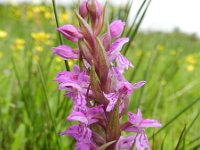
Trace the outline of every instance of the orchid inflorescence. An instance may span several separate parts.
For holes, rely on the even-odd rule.
[[[53,48],[53,53],[61,57],[66,60],[73,59],[79,59],[79,66],[75,64],[72,71],[63,71],[57,74],[56,78],[54,80],[59,83],[59,90],[66,90],[65,96],[73,100],[73,106],[71,114],[67,117],[67,121],[77,121],[78,123],[71,126],[59,135],[67,135],[73,137],[76,141],[75,150],[90,150],[105,149],[112,150],[133,149],[135,146],[138,150],[151,149],[145,132],[145,128],[150,127],[161,127],[161,125],[158,121],[149,119],[142,119],[141,109],[138,109],[137,115],[130,112],[127,113],[127,110],[133,90],[144,85],[146,81],[141,81],[134,84],[129,83],[123,76],[124,70],[132,66],[131,62],[124,56],[120,52],[124,44],[130,41],[125,37],[119,38],[123,31],[125,23],[120,20],[115,20],[109,25],[107,25],[107,32],[101,34],[104,25],[105,11],[105,6],[96,0],[85,0],[80,4],[79,13],[75,12],[77,18],[81,27],[77,28],[69,24],[62,26],[57,29],[64,37],[72,42],[77,43],[78,48],[74,49],[67,45],[63,45]],[[128,121],[122,123],[122,116],[128,114]],[[122,136],[122,132],[133,132],[132,136]]]

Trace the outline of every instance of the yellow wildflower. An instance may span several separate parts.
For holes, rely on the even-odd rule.
[[[142,55],[142,51],[140,50],[136,50],[136,56],[139,57]]]
[[[7,37],[7,32],[2,30],[0,30],[0,39],[3,39]]]
[[[65,62],[64,61],[62,58],[58,57],[56,57],[55,60],[57,63]],[[67,60],[69,67],[71,67],[74,63],[72,60]]]
[[[70,68],[72,66],[74,62],[72,60],[68,60],[68,64]]]
[[[49,40],[44,44],[51,46],[53,46],[54,42]]]
[[[197,62],[195,56],[191,54],[192,55],[188,55],[186,58],[186,62],[192,65],[196,64]]]
[[[65,12],[61,14],[60,19],[61,23],[63,23],[67,22],[67,21],[69,18],[69,12]]]
[[[33,8],[33,12],[36,13],[44,12],[46,8],[44,7],[46,6],[36,6]]]
[[[159,44],[156,46],[156,49],[159,51],[163,51],[165,48],[163,45]]]
[[[21,17],[21,13],[20,10],[16,9],[14,9],[16,10],[12,12],[14,13],[12,13],[14,17],[19,18]]]
[[[189,72],[193,72],[194,70],[194,65],[187,65],[186,70]]]
[[[39,60],[39,56],[35,55],[34,55],[32,59],[33,59],[34,62],[38,62]]]
[[[59,71],[61,70],[61,67],[60,66],[56,66],[56,70]]]
[[[52,18],[52,14],[48,11],[47,10],[44,14],[44,17],[47,19],[51,19]]]
[[[29,10],[30,11],[27,11],[26,15],[28,19],[32,19],[33,17],[33,12]]]
[[[3,56],[3,53],[1,51],[0,54],[0,60]]]
[[[33,32],[32,34],[31,32],[31,37],[37,42],[45,42],[50,38],[50,34],[48,34],[44,32]]]
[[[20,38],[17,38],[12,46],[13,49],[16,50],[22,50],[24,48],[25,40]]]
[[[63,61],[64,60],[59,57],[56,57],[55,60],[58,64],[59,63]]]
[[[37,45],[33,48],[38,52],[42,52],[43,51],[43,47],[38,45]]]
[[[170,53],[171,55],[175,56],[177,52],[175,51],[177,50],[171,50]]]
[[[17,38],[15,41],[16,44],[20,45],[24,45],[25,44],[25,40],[21,38]]]

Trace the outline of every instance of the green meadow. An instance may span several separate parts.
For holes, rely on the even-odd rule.
[[[59,41],[53,9],[51,5],[37,5],[23,4],[14,6],[15,5],[0,5],[0,149],[4,150],[43,149],[47,150],[66,149],[73,149],[74,142],[71,138],[64,136],[60,138],[59,133],[67,129],[71,123],[67,122],[65,118],[69,115],[73,101],[63,97],[64,92],[57,91],[57,83],[53,82],[53,79],[59,71],[65,70],[65,65],[63,60],[52,54],[51,48],[59,45]],[[129,110],[135,113],[138,107],[142,108],[144,118],[152,118],[160,121],[162,124],[162,129],[146,129],[153,150],[192,149],[197,150],[200,146],[200,75],[200,40],[195,34],[189,35],[183,33],[177,29],[170,33],[156,32],[138,32],[136,35],[137,27],[137,23],[132,26],[127,26],[123,36],[130,36],[130,44],[125,46],[123,51],[129,59],[133,63],[134,67],[127,70],[125,74],[127,79],[133,83],[143,80],[147,81],[146,85],[139,89],[135,89],[130,103]],[[58,19],[61,25],[72,23],[78,24],[72,9],[59,6],[57,7]],[[125,12],[119,15],[117,10],[113,9],[113,13],[109,16],[110,20],[127,17],[126,13],[126,9],[120,9]],[[71,69],[76,61],[69,61],[69,65]],[[69,44],[73,47],[77,47],[65,39],[65,44]],[[76,4],[73,8],[77,8]]]

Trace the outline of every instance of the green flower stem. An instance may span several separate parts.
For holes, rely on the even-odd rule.
[[[55,18],[56,22],[56,26],[59,27],[60,26],[59,23],[57,12],[56,7],[55,0],[52,0],[52,2],[54,13]],[[61,46],[64,42],[63,41],[63,39],[60,33],[58,31],[58,35]],[[67,60],[65,60],[65,62],[66,70],[69,71],[70,70],[69,65]]]

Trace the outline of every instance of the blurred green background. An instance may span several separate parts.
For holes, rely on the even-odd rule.
[[[52,81],[58,71],[65,70],[64,61],[53,55],[51,48],[59,45],[59,39],[56,30],[56,25],[52,5],[47,5],[43,4],[37,5],[32,5],[27,3],[18,5],[6,4],[0,4],[0,149],[11,150],[36,149],[72,149],[74,143],[71,138],[58,136],[59,133],[67,128],[71,124],[66,122],[65,118],[69,114],[72,105],[71,101],[63,97],[63,92],[57,91],[57,84]],[[198,149],[200,146],[200,129],[199,120],[200,105],[199,100],[200,92],[200,39],[194,34],[188,35],[181,32],[177,29],[170,33],[156,32],[137,32],[148,5],[142,5],[139,14],[134,23],[130,23],[127,27],[123,35],[130,37],[130,45],[125,46],[123,51],[129,59],[136,66],[126,71],[126,78],[133,83],[142,80],[146,80],[147,84],[143,88],[135,90],[131,100],[130,111],[136,112],[138,106],[142,109],[144,118],[153,118],[161,121],[163,127],[159,130],[147,130],[153,150],[162,149],[168,150],[175,149],[178,144],[178,149]],[[72,23],[78,25],[72,10],[72,8],[78,8],[77,3],[70,6],[57,6],[58,18],[61,25]],[[109,21],[120,18],[126,22],[129,11],[129,5],[119,8],[109,5]],[[76,61],[69,61],[71,68]],[[64,44],[69,44],[73,47],[76,47],[67,41]]]

